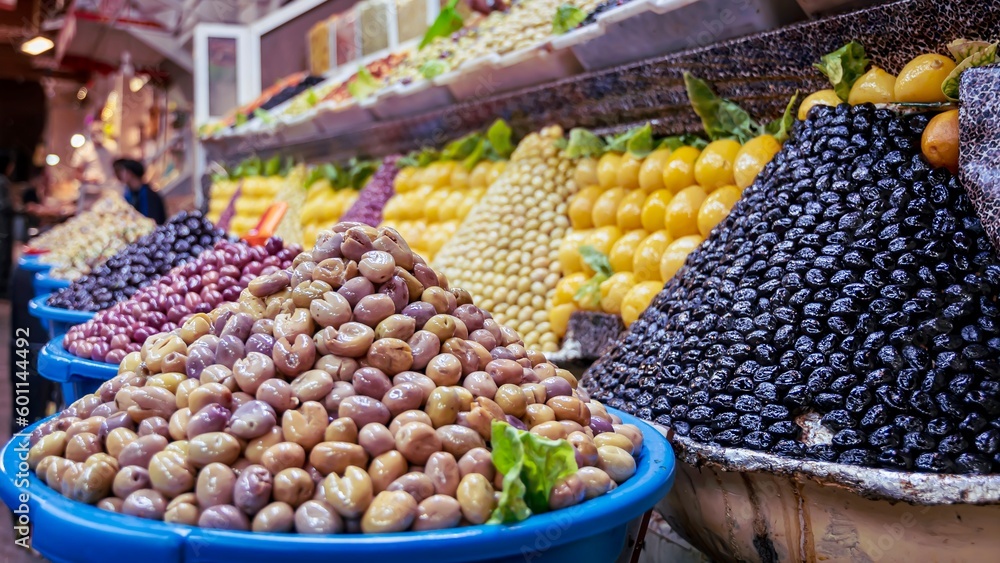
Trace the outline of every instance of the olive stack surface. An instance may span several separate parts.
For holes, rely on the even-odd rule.
[[[903,470],[948,473],[991,473],[1000,469],[1000,311],[995,300],[1000,288],[1000,268],[996,254],[957,179],[944,169],[932,169],[920,155],[920,135],[928,120],[925,116],[904,117],[867,105],[815,108],[724,221],[689,259],[609,355],[596,364],[584,378],[595,397],[702,443],[766,451],[776,455]],[[827,432],[802,432],[810,419],[820,422]]]

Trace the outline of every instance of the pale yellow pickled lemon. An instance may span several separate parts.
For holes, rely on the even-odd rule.
[[[701,236],[695,235],[690,235],[678,239],[669,245],[664,252],[661,258],[660,267],[660,275],[664,282],[669,281],[684,264],[688,255],[698,247],[704,240]]]
[[[642,228],[648,231],[656,231],[665,228],[665,215],[667,206],[673,197],[673,193],[669,190],[665,189],[660,189],[649,194],[644,202],[641,217]]]
[[[673,239],[666,230],[661,230],[648,235],[637,247],[634,255],[632,271],[635,275],[637,281],[660,281],[660,260],[663,253]]]
[[[945,102],[948,101],[941,88],[943,82],[956,66],[955,62],[950,58],[937,54],[925,54],[916,57],[905,65],[895,80],[894,89],[894,102]]]
[[[743,189],[751,185],[759,173],[773,158],[781,150],[781,144],[771,135],[764,134],[752,139],[742,146],[737,155],[733,165],[733,174],[736,186]]]
[[[487,187],[489,182],[487,182],[492,166],[489,161],[481,161],[475,166],[470,175],[469,182],[470,186],[474,188],[483,187]]]
[[[799,120],[806,120],[809,110],[818,105],[835,106],[839,105],[843,102],[834,90],[830,89],[824,89],[811,94],[804,99],[799,107],[797,116]]]
[[[708,195],[700,208],[698,216],[698,228],[700,233],[703,238],[707,237],[712,230],[727,217],[735,203],[741,198],[741,190],[735,186],[725,186]]]
[[[638,283],[627,293],[621,304],[621,313],[624,324],[628,326],[635,322],[656,296],[663,289],[663,283],[656,281],[647,281]]]
[[[663,172],[664,166],[671,153],[670,149],[665,148],[652,151],[643,161],[639,173],[639,187],[647,193],[662,189],[664,188],[663,179]]]
[[[552,307],[549,313],[549,318],[550,328],[555,335],[559,338],[563,338],[566,334],[568,328],[568,324],[572,313],[579,309],[574,303],[566,303]]]
[[[455,166],[450,177],[450,187],[453,189],[462,190],[469,187],[470,171],[463,165]]]
[[[624,232],[642,228],[641,216],[643,207],[646,197],[646,193],[640,189],[635,189],[630,191],[623,197],[619,203],[616,215],[616,225]]]
[[[615,225],[611,225],[593,229],[586,238],[584,244],[589,245],[606,256],[610,254],[611,249],[615,243],[621,238],[622,233]],[[582,271],[591,276],[594,272],[587,266],[585,262],[582,262]]]
[[[416,169],[408,166],[401,169],[394,179],[394,187],[396,192],[402,193],[410,190],[415,187],[413,180]],[[312,196],[314,190],[310,190],[309,196]]]
[[[593,227],[593,220],[592,215],[594,203],[595,203],[604,190],[600,187],[596,185],[592,185],[581,190],[571,198],[568,210],[571,226],[575,229],[587,229]]]
[[[614,187],[601,193],[593,205],[592,210],[592,222],[595,227],[602,227],[617,224],[617,210],[620,202],[626,194],[626,190],[621,187]]]
[[[434,170],[432,183],[437,187],[446,187],[449,185],[452,173],[459,164],[453,161],[439,161],[431,164],[428,168]]]
[[[559,246],[558,257],[562,271],[565,276],[577,272],[581,272],[583,268],[579,251],[579,247],[585,244],[586,239],[590,232],[589,230],[580,231],[574,230],[564,236]]]
[[[601,296],[600,303],[601,308],[605,313],[617,315],[621,313],[621,305],[625,296],[632,288],[637,283],[634,274],[630,272],[618,272],[600,284],[600,292]]]
[[[552,305],[560,305],[574,302],[574,296],[581,286],[589,280],[589,276],[581,272],[577,272],[564,277],[557,283],[553,297]]]
[[[852,106],[864,103],[889,103],[894,101],[894,92],[896,77],[876,66],[874,66],[856,81],[849,92],[848,101]]]
[[[694,147],[685,146],[677,149],[668,157],[664,164],[663,171],[663,181],[664,187],[673,193],[676,193],[694,184],[695,184],[694,170],[694,166],[700,154],[700,150]]]
[[[574,173],[574,179],[578,187],[582,187],[599,184],[599,180],[597,172],[597,162],[594,158],[586,157],[577,161],[576,167]]]
[[[597,169],[598,180],[601,187],[606,188],[616,187],[618,180],[618,172],[622,158],[622,154],[610,152],[602,155],[598,162]]]
[[[634,258],[637,249],[640,243],[648,236],[648,232],[640,229],[627,232],[618,239],[613,246],[609,255],[609,261],[614,272],[619,272],[632,271]]]
[[[705,189],[700,186],[696,185],[687,188],[676,194],[667,206],[664,221],[665,227],[673,238],[677,238],[698,233],[697,217],[702,204],[707,196]]]
[[[926,159],[935,167],[945,167],[954,173],[958,173],[959,161],[959,110],[949,110],[933,117],[923,131],[921,139],[921,149]]]
[[[694,167],[695,181],[709,192],[722,186],[734,183],[733,164],[741,147],[738,141],[730,139],[722,139],[710,143],[702,151]]]
[[[617,185],[626,189],[637,189],[639,186],[639,175],[642,164],[642,160],[637,158],[630,153],[625,153],[621,158],[618,170],[617,181]]]

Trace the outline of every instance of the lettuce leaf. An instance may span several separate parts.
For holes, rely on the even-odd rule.
[[[463,27],[464,21],[462,17],[456,9],[459,0],[450,0],[448,4],[442,8],[437,17],[430,27],[429,27],[419,45],[418,50],[421,50],[433,41],[436,37],[446,37],[459,30]]]
[[[764,128],[765,133],[772,135],[780,142],[784,141],[788,138],[791,128],[795,121],[796,117],[794,111],[796,102],[798,98],[798,93],[797,91],[790,100],[782,116],[768,123]]]
[[[524,431],[518,430],[505,422],[493,420],[491,444],[493,464],[504,476],[504,487],[499,502],[488,523],[506,523],[524,520],[532,514],[547,511],[551,490],[559,481],[573,474],[578,470],[573,447],[565,440],[552,440]]]
[[[961,73],[970,68],[982,66],[994,63],[996,59],[998,43],[973,42],[969,41],[959,52],[968,53],[950,73],[942,83],[942,91],[947,98],[952,101],[958,101],[960,78]],[[951,49],[951,43],[948,48]]]
[[[460,161],[465,159],[474,152],[482,136],[478,133],[472,133],[447,144],[442,151],[441,158],[445,160],[449,160]]]
[[[661,139],[657,144],[656,148],[667,148],[672,151],[684,146],[691,146],[702,150],[708,143],[703,138],[690,134],[683,134],[681,135],[671,136]]]
[[[596,273],[574,293],[574,300],[584,306],[596,306],[600,301],[600,285],[614,274],[609,258],[591,245],[585,245],[578,248],[583,261]]]
[[[865,72],[868,65],[871,61],[867,58],[864,47],[856,41],[852,41],[839,49],[823,56],[819,63],[814,64],[814,67],[827,76],[834,90],[843,101],[847,101],[850,90],[853,85]]]
[[[606,138],[607,146],[607,151],[622,152],[627,152],[638,158],[643,158],[649,154],[654,149],[651,124],[647,122],[645,125],[631,129],[617,136],[610,136]]]
[[[431,60],[422,64],[419,70],[420,74],[425,78],[429,80],[444,73],[448,70],[448,64],[441,60]]]
[[[741,144],[746,142],[760,134],[761,128],[750,116],[747,112],[736,103],[718,96],[706,82],[693,76],[688,72],[684,72],[684,78],[688,96],[694,110],[700,117],[706,133],[711,140],[731,138],[738,140]]]
[[[568,139],[561,139],[557,141],[556,146],[566,151],[567,158],[597,157],[605,152],[605,143],[601,138],[586,129],[580,128],[575,128],[570,130]]]
[[[497,119],[490,127],[487,132],[486,136],[495,154],[501,159],[506,159],[511,155],[515,147],[512,142],[512,131],[508,124],[502,119]]]
[[[580,9],[569,4],[564,4],[559,6],[553,19],[552,32],[555,35],[560,35],[568,32],[578,27],[587,17],[587,13]]]
[[[359,101],[368,97],[381,88],[381,84],[378,82],[367,68],[361,66],[354,80],[350,81],[348,85],[348,90],[354,99]]]

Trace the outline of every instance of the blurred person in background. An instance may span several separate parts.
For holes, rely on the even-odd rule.
[[[77,208],[78,212],[85,211],[103,195],[104,191],[114,187],[113,152],[114,146],[106,139],[100,121],[93,121],[89,127],[87,137],[83,145],[74,151],[70,163],[80,184]]]
[[[44,167],[34,167],[29,174],[29,182],[21,192],[20,201],[20,210],[25,217],[26,227],[21,230],[19,240],[25,242],[38,234],[47,227],[60,222],[74,213],[75,207],[53,196],[52,192],[51,179]]]
[[[144,182],[145,168],[143,164],[135,160],[129,159],[118,159],[113,163],[115,175],[119,181],[125,185],[125,199],[138,211],[143,215],[154,220],[159,226],[166,221],[166,213],[163,201],[160,195]]]

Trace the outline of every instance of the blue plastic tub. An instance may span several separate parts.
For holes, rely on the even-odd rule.
[[[104,511],[66,499],[31,475],[18,475],[18,462],[27,455],[27,448],[17,451],[34,427],[29,428],[2,449],[0,470],[6,478],[0,479],[0,496],[12,510],[19,506],[18,494],[29,493],[27,507],[32,525],[32,547],[54,563],[104,563],[140,559],[145,563],[271,563],[289,561],[334,561],[338,563],[372,563],[392,561],[411,563],[508,563],[532,561],[538,563],[612,563],[625,547],[628,524],[654,506],[672,487],[674,475],[674,455],[665,438],[652,427],[622,413],[617,413],[626,421],[641,426],[645,444],[638,460],[636,475],[605,496],[593,499],[571,508],[535,516],[515,525],[485,525],[437,531],[368,535],[331,535],[317,536],[223,531],[168,524]],[[21,487],[14,486],[19,478],[27,480]]]
[[[73,355],[66,351],[62,344],[63,336],[59,336],[48,343],[44,346],[38,357],[38,371],[45,378],[59,383],[61,387],[64,406],[69,405],[85,395],[95,392],[100,385],[117,374],[118,365],[81,358]]]
[[[77,311],[47,306],[46,302],[51,294],[44,294],[36,297],[29,302],[29,313],[42,321],[48,329],[50,338],[56,338],[65,335],[69,328],[87,321],[94,317],[95,312]]]
[[[29,271],[40,272],[44,272],[50,270],[52,265],[43,263],[39,260],[39,255],[24,255],[19,258],[18,262],[18,266]]]
[[[59,279],[50,277],[46,272],[39,272],[34,274],[33,285],[36,296],[55,293],[59,290],[70,286],[72,282],[68,280]]]

